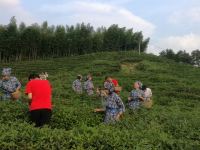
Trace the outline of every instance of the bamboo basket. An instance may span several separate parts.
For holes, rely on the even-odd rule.
[[[118,92],[122,91],[122,87],[120,86],[116,86],[115,89],[115,91],[120,91]]]
[[[18,100],[21,96],[21,92],[18,90],[14,91],[16,92],[11,93],[11,98],[14,100]]]
[[[143,106],[148,109],[151,109],[153,105],[153,101],[154,100],[150,99],[148,100],[147,100],[143,102]]]

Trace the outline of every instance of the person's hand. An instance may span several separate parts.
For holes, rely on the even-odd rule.
[[[98,88],[96,88],[96,92],[100,92],[100,89]]]
[[[131,101],[131,97],[128,97],[128,100]]]
[[[139,99],[142,101],[144,101],[144,98],[140,96]]]
[[[121,120],[120,119],[120,115],[118,114],[115,119],[117,121]]]
[[[118,114],[115,119],[117,120],[115,121],[119,121],[121,116],[123,113],[122,112],[118,113]]]
[[[102,112],[106,111],[102,108],[98,108],[94,109],[94,112]]]
[[[20,90],[20,87],[17,87],[15,92]]]

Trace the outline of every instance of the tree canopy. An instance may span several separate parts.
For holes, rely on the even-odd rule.
[[[11,17],[9,25],[0,25],[0,61],[4,61],[7,62],[12,61],[29,60],[54,57],[61,57],[66,56],[88,54],[88,53],[104,51],[116,51],[137,50],[140,46],[141,52],[145,52],[147,48],[150,39],[148,38],[145,39],[142,32],[134,32],[133,29],[120,28],[119,26],[114,24],[107,28],[101,27],[94,29],[94,27],[89,24],[79,23],[75,25],[67,26],[60,25],[54,26],[55,25],[49,26],[47,20],[40,25],[36,23],[29,26],[22,22],[18,25],[15,17]]]
[[[200,50],[196,49],[198,50],[191,51],[193,52],[190,54],[185,51],[186,50],[181,50],[176,53],[171,49],[165,49],[167,50],[162,50],[164,51],[160,52],[160,56],[163,57],[165,57],[169,59],[175,60],[177,62],[185,63],[194,65],[198,67],[200,67]]]

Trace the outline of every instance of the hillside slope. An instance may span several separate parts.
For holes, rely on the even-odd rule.
[[[0,145],[1,149],[107,149],[200,149],[200,79],[200,69],[192,67],[188,65],[178,64],[168,60],[158,57],[144,54],[139,56],[135,53],[130,52],[108,53],[99,53],[81,56],[26,62],[22,62],[10,64],[2,64],[1,67],[11,66],[14,72],[25,86],[28,74],[32,71],[47,71],[49,74],[49,79],[53,87],[53,98],[54,106],[52,122],[49,126],[38,130],[29,124],[28,115],[28,107],[23,96],[20,102],[0,102]],[[132,88],[133,81],[140,80],[151,88],[153,92],[154,105],[152,110],[141,109],[135,112],[126,109],[125,117],[121,122],[115,125],[104,125],[102,122],[103,118],[103,114],[97,114],[92,112],[93,108],[101,106],[100,99],[95,97],[89,97],[85,95],[77,95],[72,92],[71,85],[77,74],[87,75],[89,73],[93,74],[95,87],[101,86],[106,75],[111,75],[118,79],[123,88],[121,96],[125,104],[127,102],[127,98]]]

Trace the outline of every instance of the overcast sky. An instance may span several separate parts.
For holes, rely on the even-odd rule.
[[[145,37],[150,37],[151,41],[147,52],[158,54],[162,49],[171,48],[176,51],[181,50],[185,50],[189,52],[196,49],[200,49],[200,0],[0,0],[0,24],[7,24],[12,16],[16,16],[18,23],[22,21],[29,25],[36,22],[41,23],[46,20],[48,21],[50,25],[55,24],[53,25],[61,24],[66,25],[66,24],[70,25],[83,22],[89,23],[95,27],[104,26],[108,27],[112,24],[117,24],[121,27],[133,28],[136,31],[143,31]]]

